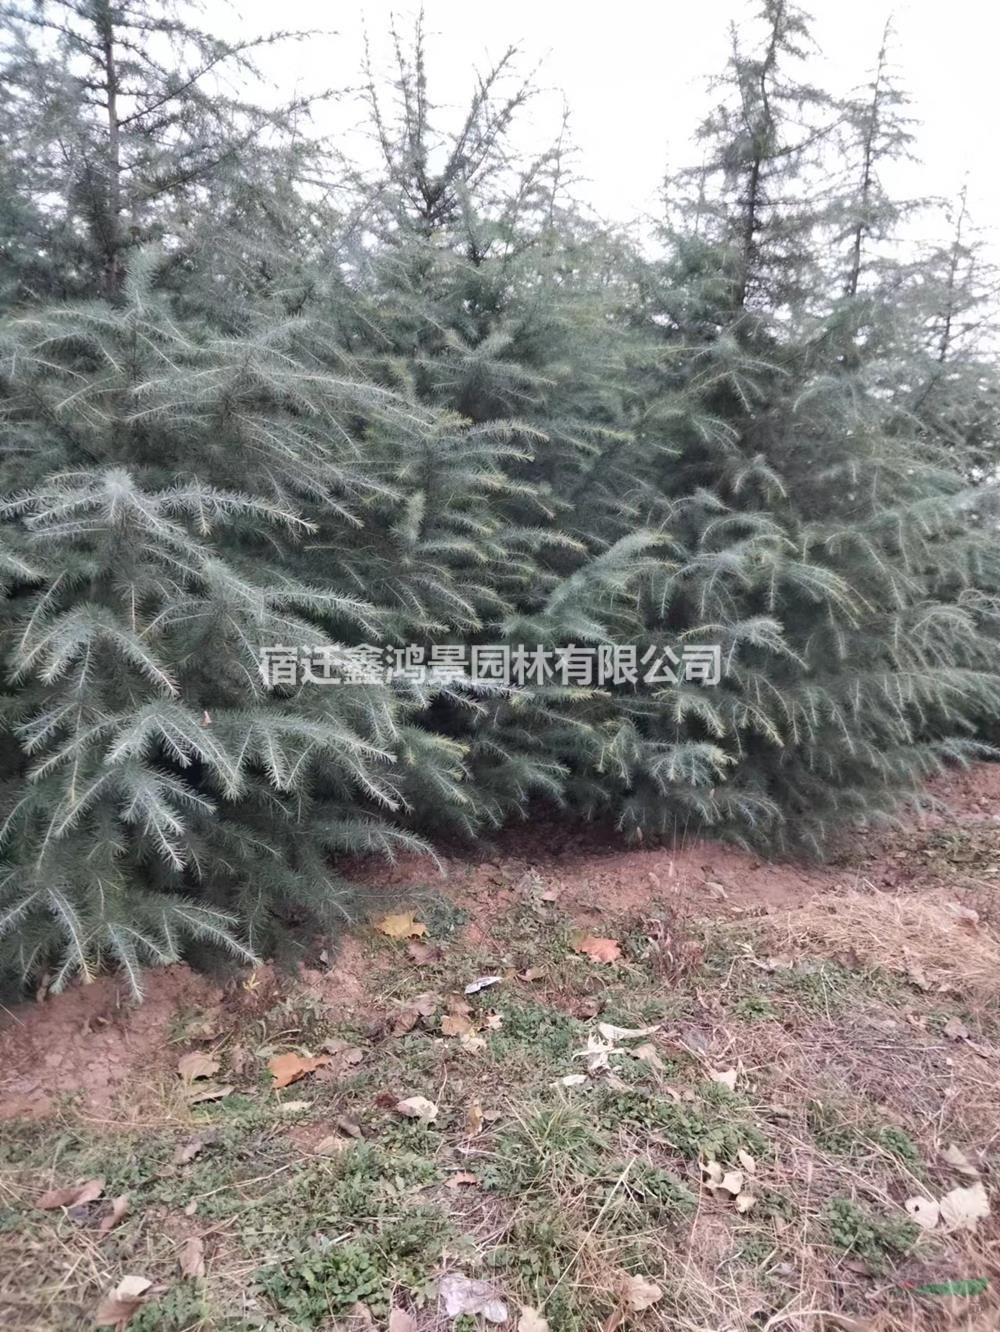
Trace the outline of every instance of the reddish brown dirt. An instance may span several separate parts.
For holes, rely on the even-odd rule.
[[[953,770],[943,777],[938,777],[929,783],[927,789],[929,795],[941,802],[942,808],[927,815],[925,821],[930,824],[975,822],[990,819],[1000,822],[1000,764],[982,763],[963,770]]]
[[[107,1108],[114,1093],[140,1069],[161,1065],[176,1013],[210,1013],[217,1010],[222,997],[219,988],[184,965],[165,967],[147,975],[147,997],[140,1011],[126,1001],[126,987],[113,977],[103,977],[89,985],[76,985],[37,1004],[3,1011],[0,1035],[0,1119],[49,1114],[60,1094],[81,1093],[95,1109]]]
[[[700,916],[763,914],[791,907],[820,894],[873,887],[912,890],[921,871],[891,839],[866,839],[853,865],[813,866],[768,862],[732,847],[701,840],[673,849],[632,850],[610,843],[599,831],[542,826],[509,830],[490,850],[446,857],[441,868],[427,857],[407,857],[394,866],[371,864],[352,867],[353,874],[381,892],[382,906],[434,886],[473,917],[466,931],[472,939],[489,936],[490,924],[523,897],[526,887],[553,897],[562,913],[590,928],[664,902]],[[172,1077],[178,1051],[171,1041],[180,1020],[206,1015],[223,1030],[254,1004],[264,1007],[279,996],[283,983],[265,967],[250,988],[229,991],[180,965],[149,973],[146,999],[139,1009],[129,1002],[124,984],[111,976],[33,1004],[0,1010],[0,1120],[51,1113],[61,1096],[78,1095],[96,1116],[106,1114],[128,1088],[142,1080]],[[941,808],[920,820],[922,828],[1000,821],[1000,765],[983,765],[935,781],[929,789]],[[358,938],[346,937],[329,969],[304,969],[299,980],[325,1002],[352,1014],[366,1010],[365,960]]]

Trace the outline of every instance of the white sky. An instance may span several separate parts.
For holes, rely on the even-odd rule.
[[[693,163],[692,132],[708,104],[704,78],[721,69],[728,50],[728,23],[745,19],[752,9],[739,0],[504,0],[485,6],[472,0],[424,0],[432,97],[437,103],[462,105],[473,68],[483,68],[510,44],[520,45],[525,72],[538,65],[538,80],[546,91],[525,114],[524,141],[531,148],[551,141],[557,131],[563,98],[569,106],[579,172],[585,179],[578,192],[602,214],[624,222],[654,208],[665,169]],[[813,32],[822,53],[810,77],[838,93],[864,82],[875,60],[885,20],[892,13],[895,31],[894,60],[913,101],[920,166],[905,169],[898,186],[907,194],[955,196],[967,176],[974,222],[992,233],[1000,221],[1000,174],[998,170],[1000,6],[989,0],[812,0]],[[244,35],[273,28],[334,30],[334,34],[288,48],[268,61],[267,70],[285,92],[356,83],[366,29],[378,62],[388,60],[387,28],[392,13],[406,30],[417,5],[383,0],[361,0],[339,5],[320,0],[206,0],[207,26]],[[342,111],[329,110],[319,124],[339,136],[348,128]]]

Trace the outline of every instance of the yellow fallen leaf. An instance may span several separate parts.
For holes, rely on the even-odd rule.
[[[293,1053],[273,1056],[268,1063],[268,1067],[271,1072],[275,1089],[284,1088],[321,1067],[330,1063],[330,1058],[326,1055],[304,1057]]]
[[[579,940],[574,946],[575,951],[588,956],[594,961],[610,965],[621,958],[621,948],[618,942],[609,938],[597,937],[590,935]]]
[[[427,931],[426,925],[415,920],[412,912],[392,913],[387,915],[375,925],[376,929],[388,937],[398,939],[407,939],[426,935]]]
[[[463,1014],[449,1013],[442,1016],[440,1026],[441,1032],[446,1036],[463,1036],[471,1034],[475,1029],[471,1019]]]

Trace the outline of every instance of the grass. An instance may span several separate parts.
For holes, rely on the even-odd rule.
[[[99,1298],[128,1272],[152,1281],[150,1296],[128,1324],[130,1332],[315,1332],[385,1325],[394,1306],[408,1310],[418,1329],[482,1330],[480,1317],[441,1318],[436,1285],[445,1270],[492,1283],[515,1313],[521,1303],[539,1309],[553,1332],[586,1332],[618,1324],[629,1277],[657,1283],[659,1299],[627,1324],[681,1332],[818,1332],[833,1325],[882,1332],[995,1327],[998,1278],[993,1221],[967,1234],[923,1233],[903,1204],[970,1182],[941,1155],[952,1139],[996,1172],[997,1093],[983,1056],[942,1034],[948,1016],[960,1013],[985,1041],[997,1029],[978,989],[917,990],[897,971],[828,954],[816,939],[788,965],[762,966],[768,922],[688,928],[692,947],[682,949],[673,923],[671,968],[635,919],[606,927],[626,944],[621,964],[600,967],[573,953],[571,922],[529,896],[467,943],[464,912],[435,897],[428,907],[442,951],[429,966],[413,966],[402,944],[364,933],[369,1004],[347,1016],[289,980],[254,1013],[207,1032],[198,1013],[176,1016],[161,1069],[150,1071],[141,1112],[94,1118],[72,1101],[43,1123],[0,1128],[0,1324],[13,1332],[59,1332],[90,1328]],[[265,1064],[273,1052],[315,1052],[333,1038],[358,1044],[362,1060],[274,1092]],[[191,1106],[172,1073],[173,1062],[192,1047],[215,1050],[234,1092],[220,1101]],[[560,1080],[588,1072],[582,1053],[600,1023],[658,1027],[651,1037],[622,1039],[607,1064],[573,1086]],[[78,1209],[42,1211],[33,1204],[46,1189],[103,1177],[103,1199]],[[935,1297],[906,1289],[924,1281],[989,1278],[987,1290],[952,1300],[945,1324]],[[433,1099],[439,1114],[428,1125],[398,1115],[396,1101],[415,1094]],[[468,1004],[473,1045],[441,1033],[441,1019]],[[182,1276],[178,1262],[192,1236],[204,1245],[205,1275]],[[706,1188],[708,1163],[744,1177],[736,1191]],[[129,1211],[109,1234],[99,1232],[111,1198],[127,1194]],[[503,974],[503,983],[465,999],[464,982],[481,974]],[[416,1001],[422,1012],[409,1026],[399,1018]],[[735,1087],[715,1080],[732,1069]]]

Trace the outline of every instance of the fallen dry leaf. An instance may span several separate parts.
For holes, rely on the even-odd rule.
[[[940,1218],[942,1226],[947,1230],[975,1230],[979,1221],[990,1215],[990,1205],[983,1183],[978,1181],[971,1186],[955,1188],[940,1198]]]
[[[232,1085],[217,1086],[213,1085],[195,1091],[187,1097],[187,1104],[192,1105],[222,1099],[232,1094],[235,1089]]]
[[[353,1145],[352,1140],[338,1135],[328,1135],[317,1142],[313,1149],[314,1154],[324,1156],[338,1156],[350,1150]]]
[[[433,1101],[418,1095],[402,1099],[395,1104],[396,1111],[405,1117],[418,1119],[425,1123],[433,1122],[438,1114],[438,1107]]]
[[[268,1068],[272,1075],[274,1089],[278,1089],[286,1087],[330,1062],[329,1057],[325,1055],[305,1057],[292,1053],[273,1056],[268,1062]]]
[[[64,1207],[81,1206],[97,1200],[103,1193],[105,1182],[104,1178],[95,1178],[79,1184],[59,1189],[49,1190],[38,1198],[35,1205],[39,1209],[48,1210]]]
[[[194,1279],[205,1276],[204,1243],[201,1238],[194,1236],[186,1238],[181,1248],[178,1260],[179,1271],[182,1277]]]
[[[735,1089],[738,1075],[736,1069],[732,1068],[724,1071],[710,1071],[709,1076],[710,1080],[731,1090]]]
[[[614,1053],[627,1053],[608,1042],[603,1041],[600,1036],[592,1032],[588,1034],[587,1043],[583,1050],[574,1052],[573,1058],[583,1058],[589,1071],[593,1072],[610,1068],[610,1055]]]
[[[642,1276],[632,1274],[623,1284],[622,1292],[627,1306],[634,1311],[639,1312],[650,1307],[662,1298],[662,1289],[655,1283]]]
[[[549,1332],[548,1320],[541,1315],[537,1309],[532,1306],[521,1306],[520,1314],[517,1327],[517,1332]]]
[[[702,1162],[702,1169],[706,1177],[704,1182],[706,1187],[714,1188],[719,1186],[723,1178],[724,1172],[720,1164],[715,1159]]]
[[[546,969],[541,966],[531,966],[518,974],[520,979],[526,982],[534,982],[544,979],[546,975]]]
[[[412,1315],[404,1309],[397,1306],[391,1309],[388,1321],[388,1332],[415,1332],[416,1322]]]
[[[129,1210],[129,1195],[120,1195],[112,1201],[111,1209],[109,1213],[101,1219],[98,1229],[99,1235],[106,1235],[122,1220]]]
[[[737,1153],[737,1158],[748,1174],[754,1174],[756,1169],[756,1162],[755,1158],[743,1149],[739,1149]]]
[[[460,1035],[459,1042],[463,1049],[468,1053],[476,1054],[486,1049],[487,1043],[484,1037],[473,1032]]]
[[[215,1057],[203,1051],[192,1051],[179,1058],[177,1065],[177,1069],[180,1076],[185,1083],[190,1083],[197,1079],[209,1078],[218,1072],[220,1067],[220,1061]]]
[[[923,969],[917,964],[913,963],[909,963],[905,973],[907,978],[914,986],[922,991],[926,992],[931,989],[931,985]]]
[[[336,1118],[335,1123],[338,1130],[342,1133],[352,1138],[359,1139],[364,1137],[363,1131],[360,1125],[354,1120],[346,1116],[341,1115]]]
[[[591,936],[586,936],[574,945],[575,951],[588,956],[594,961],[605,964],[610,964],[620,959],[621,955],[621,949],[619,943],[613,939]]]
[[[473,1174],[469,1172],[458,1172],[449,1176],[445,1182],[446,1188],[455,1189],[465,1185],[475,1185],[479,1182],[477,1177]]]
[[[651,1035],[659,1029],[658,1025],[641,1028],[627,1028],[604,1022],[598,1022],[598,1030],[604,1039],[611,1042],[636,1039]]]
[[[737,1170],[724,1172],[723,1177],[718,1186],[718,1188],[729,1193],[735,1197],[743,1190],[745,1179],[744,1172]]]
[[[943,1034],[949,1038],[955,1040],[965,1040],[969,1038],[971,1033],[966,1024],[960,1019],[956,1017],[950,1017],[943,1026]]]
[[[965,1153],[952,1142],[942,1154],[942,1158],[945,1162],[962,1173],[974,1177],[978,1177],[980,1172],[978,1168]]]
[[[94,1322],[97,1327],[110,1326],[124,1327],[144,1303],[152,1285],[151,1281],[143,1277],[134,1275],[126,1275],[118,1283],[113,1290],[107,1293],[102,1299],[95,1314]]]
[[[387,914],[383,919],[376,923],[375,928],[388,937],[396,939],[412,938],[426,935],[427,931],[426,925],[415,920],[412,912]]]
[[[494,1287],[485,1281],[468,1278],[459,1273],[448,1273],[439,1281],[439,1296],[449,1317],[456,1318],[464,1314],[474,1315],[481,1314],[489,1323],[505,1323],[509,1316],[507,1305]]]
[[[940,1209],[939,1204],[936,1200],[919,1196],[914,1196],[905,1201],[904,1206],[913,1221],[923,1229],[932,1230],[937,1226],[940,1215]]]
[[[321,1048],[327,1053],[332,1056],[336,1065],[347,1066],[352,1066],[361,1062],[364,1057],[363,1049],[342,1039],[333,1038],[324,1042]]]
[[[441,1017],[440,1030],[444,1036],[462,1036],[471,1034],[475,1030],[474,1025],[469,1017],[461,1014],[447,1013]]]
[[[249,1051],[241,1045],[237,1044],[229,1050],[229,1062],[233,1075],[239,1077],[249,1071],[254,1062],[253,1057]]]
[[[748,1191],[744,1190],[735,1195],[735,1208],[737,1212],[742,1214],[748,1212],[755,1205],[756,1197]]]
[[[482,1132],[484,1123],[484,1114],[479,1100],[473,1100],[467,1108],[465,1115],[466,1132],[468,1136],[475,1136]]]
[[[572,1087],[582,1085],[589,1080],[586,1074],[577,1073],[562,1076],[553,1083],[554,1086]]]
[[[664,1071],[666,1067],[660,1058],[656,1046],[651,1042],[645,1042],[627,1051],[632,1057],[645,1062],[658,1071]]]
[[[421,1017],[428,1018],[432,1016],[441,1003],[440,995],[432,992],[426,992],[416,996],[410,1000],[408,1006],[417,1012]]]
[[[398,1037],[411,1032],[417,1024],[420,1014],[413,1008],[408,1008],[400,1011],[393,1020],[392,1035]]]
[[[749,959],[752,965],[769,974],[784,969],[791,969],[794,964],[793,959],[787,955],[778,955],[760,959],[753,957]]]

